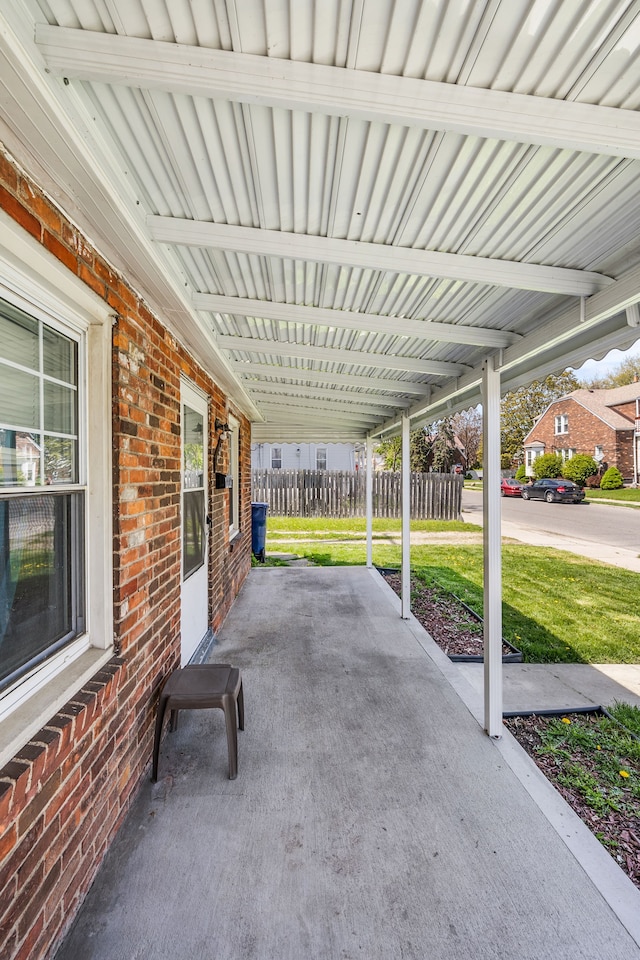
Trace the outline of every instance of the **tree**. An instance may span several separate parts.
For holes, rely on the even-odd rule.
[[[581,386],[573,371],[565,370],[562,374],[548,376],[545,380],[538,380],[505,395],[501,403],[501,448],[503,453],[510,455],[511,460],[522,461],[524,456],[523,451],[523,440],[533,426],[536,418],[540,416],[551,402],[577,389]]]
[[[628,357],[611,370],[611,372],[605,376],[582,382],[581,386],[590,389],[610,389],[631,384],[640,380],[640,357]]]
[[[455,444],[452,418],[446,418],[431,425],[429,429],[421,428],[410,433],[410,469],[415,472],[426,472],[432,469],[438,472],[448,471],[454,463]],[[386,469],[396,471],[400,469],[402,460],[401,437],[397,436],[379,443],[376,451],[383,456]]]
[[[432,460],[432,444],[430,439],[427,435],[426,430],[423,428],[410,433],[410,462],[411,470],[415,472],[423,473],[428,471]]]
[[[456,414],[452,419],[453,432],[460,442],[462,450],[463,465],[465,472],[478,464],[482,437],[482,413],[480,407],[476,407]]]
[[[455,441],[452,418],[445,418],[434,425],[432,448],[432,462],[433,470],[437,472],[448,472],[451,468],[454,461]]]
[[[562,476],[583,487],[585,486],[587,479],[597,473],[598,465],[594,458],[586,454],[577,454],[564,462],[562,470]]]
[[[401,436],[395,436],[387,440],[382,441],[377,447],[377,453],[383,457],[385,468],[388,470],[396,471],[400,469],[401,459]]]

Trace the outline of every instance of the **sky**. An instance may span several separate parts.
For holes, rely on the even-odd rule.
[[[607,375],[618,368],[619,364],[624,360],[631,357],[640,357],[640,339],[632,347],[625,351],[615,349],[611,351],[600,361],[592,360],[588,360],[580,367],[575,369],[576,376],[581,380],[590,380]]]

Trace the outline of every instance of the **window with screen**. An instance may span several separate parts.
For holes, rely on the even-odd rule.
[[[79,395],[79,364],[80,338],[30,315],[0,299],[0,691],[85,630],[85,572],[84,541],[85,489],[80,482]]]

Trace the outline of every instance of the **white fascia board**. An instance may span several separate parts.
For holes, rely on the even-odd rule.
[[[152,238],[159,242],[271,257],[285,258],[384,271],[400,274],[427,276],[501,287],[581,297],[589,296],[615,281],[601,274],[573,269],[395,246],[359,241],[330,238],[172,217],[147,216],[147,225]]]
[[[327,373],[322,371],[281,366],[265,363],[246,363],[234,360],[234,368],[236,375],[243,378],[249,387],[255,381],[254,377],[265,378],[270,377],[285,381],[317,381],[326,386],[342,386],[361,387],[389,391],[403,396],[410,395],[426,397],[430,389],[429,385],[421,382],[379,377],[367,377],[344,374]]]
[[[428,341],[436,341],[501,348],[517,342],[521,336],[510,332],[436,321],[370,314],[346,310],[338,310],[210,294],[195,293],[192,298],[193,305],[196,309],[213,313],[259,318],[282,322],[294,323],[418,338]]]
[[[122,160],[114,155],[86,108],[81,92],[61,85],[46,73],[37,49],[27,41],[28,32],[24,10],[11,6],[0,11],[0,139],[24,170],[78,227],[110,264],[146,302],[158,317],[248,417],[258,415],[242,384],[235,377],[225,356],[218,349],[205,323],[195,311],[181,279],[180,268],[171,250],[163,250],[150,240],[143,215],[129,179],[121,173]]]
[[[37,24],[36,43],[49,68],[55,75],[260,105],[456,133],[640,160],[640,115],[635,111],[596,105],[336,67],[88,31]]]
[[[627,326],[624,313],[603,320],[597,330],[576,329],[571,340],[549,344],[548,349],[541,345],[536,354],[529,354],[521,364],[513,364],[507,369],[501,368],[501,393],[510,392],[553,373],[560,372],[570,365],[577,366],[585,360],[605,353],[614,348],[625,349],[638,339],[636,333]],[[416,405],[412,410],[412,420],[416,426],[470,407],[480,402],[480,378],[478,374],[475,378],[465,378],[465,383],[460,382],[459,388],[451,391],[444,389],[433,391],[430,405]],[[399,421],[393,417],[382,429],[399,431]]]
[[[456,377],[469,368],[463,365],[442,361],[425,360],[364,352],[304,345],[292,344],[284,342],[245,337],[221,336],[217,338],[218,347],[226,350],[293,358],[299,358],[329,363],[335,363],[386,369],[392,369],[445,377]]]
[[[637,331],[627,325],[625,309],[637,300],[640,289],[640,269],[634,269],[621,276],[611,287],[596,294],[586,301],[582,315],[579,303],[536,329],[517,344],[502,351],[499,359],[503,394],[570,365],[575,367],[595,354],[615,347],[626,348],[637,340]],[[466,408],[479,401],[482,372],[479,365],[464,375],[452,386],[434,387],[428,404],[419,402],[410,409],[410,417],[420,422]],[[398,431],[400,425],[396,417],[381,429]]]

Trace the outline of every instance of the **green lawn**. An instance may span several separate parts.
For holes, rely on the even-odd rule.
[[[364,541],[366,537],[366,522],[364,518],[306,518],[268,517],[267,526],[268,543],[274,544],[279,541],[340,539],[346,541]],[[459,521],[413,520],[410,525],[413,532],[439,533],[446,532],[480,532],[482,527]],[[372,520],[372,534],[374,539],[383,539],[387,533],[399,534],[401,530],[401,519],[379,519]]]
[[[503,550],[503,636],[521,650],[528,662],[613,662],[640,663],[640,623],[636,600],[640,590],[640,575],[563,552],[525,545],[504,545]],[[482,585],[483,563],[481,546],[436,544],[411,547],[412,571],[420,578],[455,593],[482,615]],[[280,539],[285,530],[280,518],[270,518],[267,529],[267,553],[290,551],[321,565],[363,565],[366,561],[365,542],[320,542],[304,543],[292,538]],[[378,566],[399,566],[400,546],[373,542],[373,563]],[[333,521],[324,520],[326,539],[341,535]],[[271,538],[274,519],[280,537]],[[305,527],[298,525],[295,534],[301,538]],[[461,524],[453,529],[472,529],[471,525]]]

